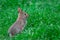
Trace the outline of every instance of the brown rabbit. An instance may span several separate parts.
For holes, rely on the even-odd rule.
[[[19,33],[23,30],[26,23],[26,19],[28,16],[29,15],[24,12],[19,8],[18,9],[18,14],[19,12],[18,17],[15,23],[9,28],[8,32],[9,36],[14,36],[14,35]]]

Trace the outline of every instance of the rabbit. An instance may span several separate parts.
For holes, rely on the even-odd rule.
[[[24,12],[19,8],[18,9],[18,18],[17,19],[11,26],[8,30],[8,33],[10,37],[15,35],[16,34],[20,33],[24,28],[27,22],[27,20],[28,14]]]

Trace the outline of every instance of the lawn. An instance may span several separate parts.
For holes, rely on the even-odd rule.
[[[0,40],[10,40],[11,39],[6,35],[9,34],[7,32],[9,27],[16,21],[18,14],[18,10],[17,10],[19,6],[24,12],[25,12],[30,15],[29,16],[27,19],[27,24],[24,29],[20,34],[15,35],[15,37],[13,38],[11,38],[13,40],[60,40],[60,0],[0,0]]]

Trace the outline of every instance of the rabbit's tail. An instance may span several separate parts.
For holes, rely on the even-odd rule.
[[[7,32],[4,36],[4,39],[7,40],[12,40],[12,36],[11,38]]]
[[[7,33],[6,39],[11,40],[16,39],[9,33]]]
[[[8,33],[8,36],[11,37],[12,37],[11,33]]]

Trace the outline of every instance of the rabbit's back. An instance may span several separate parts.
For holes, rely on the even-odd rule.
[[[10,32],[10,35],[14,35],[21,32],[23,30],[24,26],[25,23],[26,25],[26,22],[24,21],[19,21],[21,22],[18,21],[16,22],[12,25],[8,31],[9,34]]]
[[[20,32],[20,28],[19,28],[18,24],[14,23],[16,24],[14,24],[9,28],[8,32],[11,36],[12,35],[16,34]]]

